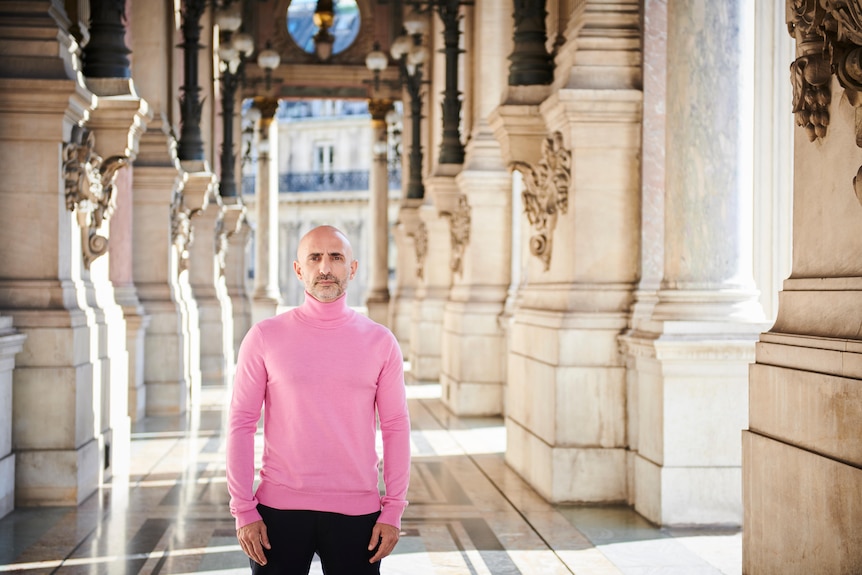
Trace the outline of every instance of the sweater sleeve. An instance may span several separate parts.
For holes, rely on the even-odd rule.
[[[257,500],[254,495],[255,462],[254,439],[265,395],[267,380],[267,372],[264,360],[263,339],[259,327],[254,325],[241,344],[237,359],[236,372],[228,420],[226,451],[226,462],[227,484],[230,497],[230,512],[236,518],[236,529],[261,519],[257,509]]]
[[[398,343],[392,335],[390,353],[379,379],[376,401],[383,443],[383,474],[385,493],[381,501],[382,509],[378,522],[392,525],[400,529],[402,515],[408,503],[406,499],[410,472],[410,427],[403,373],[403,361]]]

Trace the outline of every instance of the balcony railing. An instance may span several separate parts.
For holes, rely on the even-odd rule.
[[[364,170],[355,170],[353,171],[323,172],[291,172],[279,174],[279,192],[311,192],[334,191],[358,191],[369,190],[369,172]],[[401,189],[401,169],[388,171],[389,190]],[[243,180],[243,194],[254,194],[255,176],[244,175]]]

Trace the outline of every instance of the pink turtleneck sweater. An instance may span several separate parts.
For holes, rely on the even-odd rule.
[[[306,293],[304,305],[255,324],[245,337],[239,351],[228,425],[227,448],[227,478],[231,509],[237,528],[261,519],[256,509],[258,503],[277,509],[314,510],[361,516],[381,510],[378,521],[400,528],[401,515],[405,509],[410,460],[410,427],[404,387],[402,356],[397,341],[389,330],[347,307],[345,295],[333,302],[322,303]],[[259,487],[254,492],[254,437],[262,406],[264,410],[264,438]],[[378,456],[375,448],[376,414],[379,418],[384,454],[383,476],[386,494],[381,498],[378,488]]]

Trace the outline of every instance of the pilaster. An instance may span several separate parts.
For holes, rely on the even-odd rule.
[[[201,174],[201,190],[205,195],[202,208],[196,208],[192,221],[194,233],[190,257],[190,282],[199,313],[199,331],[203,336],[200,340],[200,365],[202,385],[228,388],[234,364],[233,339],[233,312],[224,277],[219,253],[222,249],[224,222],[226,210],[214,184],[214,176]],[[194,199],[195,205],[199,205],[199,199]],[[186,195],[186,202],[191,199]]]
[[[111,212],[108,257],[95,260],[89,265],[88,274],[106,325],[100,347],[103,356],[102,433],[106,451],[110,453],[107,477],[116,472],[124,473],[129,449],[130,417],[136,418],[143,415],[143,404],[138,402],[137,391],[143,383],[143,340],[147,321],[135,290],[132,269],[133,250],[132,241],[132,163],[137,155],[140,136],[145,129],[150,107],[138,97],[128,79],[99,78],[88,80],[88,86],[97,96],[95,109],[91,113],[86,126],[95,136],[97,148],[105,158],[103,166],[115,160],[124,163],[111,181],[114,204]]]
[[[419,209],[423,202],[423,199],[404,199],[401,204],[394,229],[397,256],[396,269],[398,273],[397,280],[391,300],[389,325],[401,346],[402,354],[405,358],[409,358],[412,313],[417,287],[424,270],[424,260],[427,248],[427,238],[426,231],[419,217]]]
[[[609,502],[626,500],[626,369],[616,340],[626,326],[638,269],[639,235],[638,214],[641,92],[623,88],[606,90],[570,89],[555,91],[540,107],[549,132],[542,141],[539,162],[514,164],[524,177],[522,234],[531,249],[511,326],[507,398],[507,461],[545,497],[556,502]]]
[[[83,279],[81,232],[75,213],[67,211],[63,152],[73,140],[73,130],[85,121],[94,104],[92,95],[77,79],[75,64],[76,44],[69,34],[64,14],[46,3],[39,3],[26,13],[11,9],[0,12],[0,37],[7,49],[0,65],[0,165],[3,175],[0,191],[5,208],[0,216],[0,242],[15,249],[4,249],[0,255],[3,277],[0,283],[0,313],[12,319],[17,330],[26,337],[12,374],[11,417],[15,472],[15,505],[75,505],[94,492],[103,478],[103,449],[99,436],[99,399],[101,379],[97,374],[95,313],[88,304]],[[40,159],[40,169],[33,170],[33,158]],[[68,175],[77,182],[78,172]]]
[[[503,413],[504,397],[506,342],[499,320],[506,300],[510,276],[511,240],[511,175],[503,163],[499,145],[486,123],[474,132],[467,148],[467,163],[455,179],[459,192],[458,203],[448,217],[450,226],[452,286],[444,311],[443,342],[443,362],[441,371],[442,397],[448,408],[458,415],[498,415]],[[492,251],[487,246],[497,246]]]
[[[862,45],[862,30],[857,19],[848,19],[849,12],[858,15],[858,7],[832,4],[787,4],[788,27],[796,43],[796,59],[791,65],[794,99],[793,228],[792,272],[779,295],[777,320],[769,331],[761,334],[750,371],[748,429],[743,435],[742,489],[744,501],[743,572],[753,573],[859,572],[862,568],[862,535],[856,527],[862,520],[862,445],[859,439],[859,425],[862,420],[862,343],[859,330],[862,320],[862,240],[857,232],[862,214],[862,192],[859,174],[862,164],[860,107],[862,103],[857,55]]]
[[[224,214],[222,228],[222,242],[227,242],[226,248],[219,252],[223,258],[222,271],[228,296],[231,302],[233,330],[232,340],[234,359],[239,349],[240,343],[251,326],[252,322],[251,302],[247,288],[247,250],[251,233],[251,229],[247,220],[246,207],[238,197],[226,200],[224,206]]]
[[[15,455],[12,449],[13,392],[13,372],[15,365],[15,355],[22,351],[26,336],[17,332],[13,327],[11,318],[0,316],[0,423],[0,469],[0,517],[4,516],[14,509],[15,501]]]
[[[170,136],[167,121],[159,114],[155,114],[141,138],[138,156],[134,165],[134,218],[133,233],[134,259],[133,276],[141,304],[150,320],[145,339],[144,391],[147,415],[177,414],[186,411],[192,383],[191,371],[188,365],[190,353],[189,311],[186,244],[190,230],[185,212],[173,209],[182,188],[181,172],[175,153],[175,140]]]
[[[421,223],[419,231],[425,233],[425,253],[413,306],[410,341],[410,352],[411,370],[408,376],[413,382],[437,382],[440,377],[442,350],[443,314],[452,280],[452,252],[450,214],[455,212],[460,194],[454,178],[461,165],[441,165],[436,174],[425,179],[426,198],[433,199],[433,204],[426,202],[419,207],[418,213]]]

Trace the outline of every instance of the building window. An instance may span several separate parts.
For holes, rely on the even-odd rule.
[[[317,174],[319,183],[327,182],[331,184],[334,180],[334,144],[328,143],[315,143],[314,170]]]

